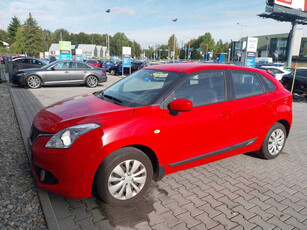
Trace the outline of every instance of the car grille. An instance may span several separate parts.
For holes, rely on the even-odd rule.
[[[51,136],[54,134],[46,133],[42,132],[39,130],[33,125],[32,124],[30,135],[30,140],[32,145],[35,141],[36,141],[38,137],[43,136]]]

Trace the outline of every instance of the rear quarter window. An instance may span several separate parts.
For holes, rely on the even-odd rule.
[[[268,88],[270,92],[274,91],[276,88],[275,84],[270,80],[264,76],[262,75],[260,75],[263,80]]]

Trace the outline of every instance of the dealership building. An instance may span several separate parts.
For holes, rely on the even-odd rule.
[[[281,34],[276,34],[256,36],[251,36],[257,38],[258,38],[258,43],[257,48],[256,57],[272,57],[275,62],[277,61],[284,62],[286,61],[287,57],[288,41],[289,33],[283,33]],[[297,28],[294,34],[294,41],[293,60],[298,61],[307,61],[307,37],[302,37],[303,29]],[[239,41],[232,41],[230,47],[230,59],[233,61],[244,60],[245,51],[246,45],[246,37],[242,37]]]

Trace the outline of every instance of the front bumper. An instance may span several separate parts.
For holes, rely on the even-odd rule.
[[[89,161],[96,151],[92,148],[88,148],[88,145],[80,144],[89,141],[90,136],[85,134],[78,139],[70,149],[54,149],[44,148],[51,136],[42,136],[36,139],[36,140],[31,146],[31,142],[29,139],[28,141],[31,157],[32,171],[39,187],[43,188],[51,192],[70,198],[81,198],[90,197],[92,194],[92,185],[95,173],[95,169],[91,167]],[[95,130],[92,131],[99,135],[99,131]]]
[[[24,85],[24,76],[23,75],[19,75],[13,74],[12,79],[12,83],[18,85]]]

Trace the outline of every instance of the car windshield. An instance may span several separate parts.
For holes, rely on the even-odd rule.
[[[46,60],[40,59],[40,63],[41,62],[45,65],[49,64],[48,63]]]
[[[41,68],[43,69],[47,69],[57,63],[58,62],[53,62],[51,63],[46,65]]]
[[[108,100],[121,105],[135,107],[149,105],[156,97],[158,95],[178,78],[180,74],[175,72],[171,72],[155,70],[140,70],[108,88],[104,93],[104,99]]]

